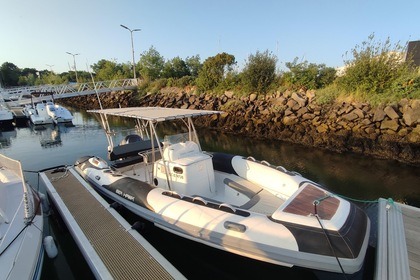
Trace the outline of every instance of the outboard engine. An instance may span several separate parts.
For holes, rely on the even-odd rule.
[[[129,134],[131,135],[127,135],[123,140],[122,139],[119,145],[123,145],[131,143],[143,141],[143,140],[140,135],[134,134]]]

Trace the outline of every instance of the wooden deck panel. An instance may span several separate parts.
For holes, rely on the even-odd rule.
[[[317,212],[320,218],[325,220],[329,220],[333,217],[337,210],[340,202],[337,198],[331,197],[326,198],[325,192],[320,189],[315,187],[316,186],[308,185],[284,208],[283,212],[285,212],[305,216],[315,213],[314,205],[314,201],[319,200],[321,201],[317,206]]]
[[[45,173],[48,178],[54,185],[55,189],[69,210],[93,248],[109,272],[113,279],[175,279],[156,258],[135,238],[116,219],[78,180],[71,172],[67,173],[65,177],[63,173],[52,173],[49,171]],[[183,275],[174,273],[179,277]]]

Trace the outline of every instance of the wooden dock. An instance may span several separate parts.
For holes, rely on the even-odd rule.
[[[420,209],[411,206],[405,205],[401,205],[405,234],[408,256],[411,278],[412,279],[420,279]]]
[[[28,117],[25,115],[24,114],[22,110],[24,108],[20,106],[11,107],[8,105],[9,110],[13,113],[14,119],[14,123],[15,121],[16,126],[21,126],[26,124],[28,120]]]
[[[380,280],[385,279],[406,280],[413,280],[420,279],[420,209],[412,206],[396,203],[391,200],[379,199],[378,214],[378,234],[377,251],[375,273],[375,279]]]
[[[100,195],[81,178],[73,168],[63,169],[50,170],[40,174],[50,198],[52,199],[80,249],[93,273],[97,279],[187,279],[170,263],[118,214]]]

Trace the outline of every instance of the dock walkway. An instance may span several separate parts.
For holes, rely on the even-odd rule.
[[[51,170],[41,173],[41,177],[51,198],[59,211],[92,271],[97,279],[187,279],[174,267],[134,229],[98,194],[77,173],[72,167],[61,171]]]
[[[411,278],[412,280],[420,279],[420,209],[407,205],[401,205],[405,234],[408,256]]]
[[[416,280],[420,278],[420,209],[418,208],[387,200],[379,198],[378,215],[378,234],[375,279]]]

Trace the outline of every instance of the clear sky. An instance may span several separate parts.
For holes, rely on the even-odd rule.
[[[143,30],[134,33],[135,60],[138,60],[141,54],[153,45],[162,56],[168,60],[178,56],[184,59],[189,56],[200,55],[202,61],[222,51],[234,55],[239,65],[243,65],[250,54],[254,54],[259,51],[269,50],[278,57],[280,67],[297,57],[312,63],[323,63],[331,67],[343,66],[343,55],[368,38],[374,32],[376,40],[383,41],[389,37],[393,43],[420,40],[420,0],[232,0],[113,0],[35,0],[0,0],[0,65],[7,61],[15,64],[20,68],[51,69],[60,73],[69,70],[73,65],[73,58],[65,52],[80,53],[76,58],[77,70],[87,70],[87,64],[92,64],[101,59],[115,60],[119,63],[131,62],[131,49],[130,32],[120,27],[120,23],[132,29],[139,28]]]

